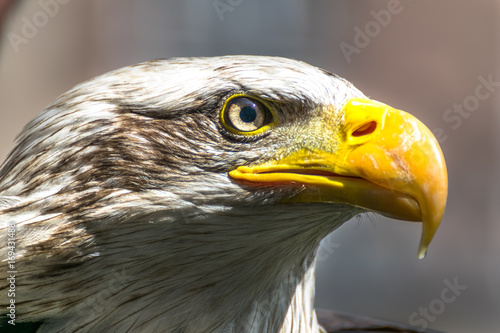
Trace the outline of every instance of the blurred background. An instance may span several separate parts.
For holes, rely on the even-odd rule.
[[[113,69],[154,58],[240,54],[278,55],[302,60],[336,73],[352,82],[368,96],[409,112],[421,119],[438,137],[447,161],[449,176],[449,194],[447,210],[426,259],[417,260],[417,249],[421,228],[419,224],[395,222],[375,215],[350,221],[325,240],[319,254],[317,285],[317,307],[355,313],[458,333],[498,332],[500,312],[500,70],[500,0],[475,0],[308,1],[304,0],[185,0],[171,1],[149,0],[62,0],[14,1],[0,0],[0,10],[11,3],[8,15],[4,17],[0,43],[0,162],[14,146],[13,140],[25,124],[58,96],[78,83]]]

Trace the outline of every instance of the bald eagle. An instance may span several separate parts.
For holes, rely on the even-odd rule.
[[[323,332],[314,309],[315,256],[322,239],[352,217],[371,211],[397,219],[424,222],[418,256],[423,257],[443,215],[447,193],[446,167],[439,145],[430,131],[413,116],[368,98],[347,81],[331,73],[296,60],[261,56],[227,56],[210,58],[183,58],[154,60],[119,69],[82,83],[61,96],[25,127],[0,171],[0,213],[1,231],[0,311],[9,324],[37,323],[38,332],[280,332]],[[7,296],[14,286],[15,296]]]

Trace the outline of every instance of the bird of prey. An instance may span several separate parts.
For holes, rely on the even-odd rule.
[[[52,103],[25,127],[0,171],[1,253],[0,308],[4,318],[20,326],[23,322],[37,323],[38,332],[178,332],[193,333],[216,332],[323,332],[314,309],[315,258],[322,239],[352,217],[371,211],[400,220],[422,221],[423,230],[418,255],[423,257],[443,215],[447,193],[447,172],[442,152],[432,133],[417,118],[366,97],[348,81],[326,71],[297,60],[262,56],[224,56],[220,57],[160,59],[121,68],[78,85]],[[14,286],[15,296],[7,296]]]

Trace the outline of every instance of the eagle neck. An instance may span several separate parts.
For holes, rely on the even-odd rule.
[[[261,297],[253,300],[247,309],[235,320],[227,324],[221,332],[243,332],[256,333],[265,332],[288,333],[316,333],[321,331],[314,308],[315,284],[316,262],[316,250],[305,259],[301,268],[290,272],[286,277],[277,284],[275,289],[266,293]]]

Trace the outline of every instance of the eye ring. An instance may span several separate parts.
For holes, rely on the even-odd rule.
[[[266,130],[273,121],[273,115],[263,102],[253,98],[242,95],[234,95],[225,102],[221,115],[221,120],[226,129],[227,129],[234,133],[244,135],[251,135],[259,133]]]

